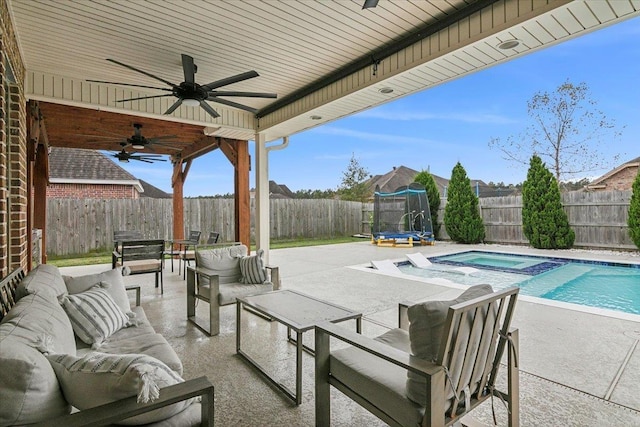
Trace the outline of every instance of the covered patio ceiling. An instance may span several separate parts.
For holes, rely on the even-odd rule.
[[[177,135],[177,148],[184,150],[191,144],[202,144],[205,127],[209,135],[249,141],[259,133],[269,142],[439,84],[578,35],[640,14],[640,0],[380,0],[376,8],[362,10],[363,0],[311,1],[270,1],[6,0],[26,67],[26,97],[45,103],[43,111],[51,145],[117,149],[89,143],[105,132],[129,137],[133,121],[144,123],[144,136]],[[176,99],[169,97],[117,103],[122,99],[164,94],[158,90],[86,81],[95,80],[168,88],[162,81],[105,60],[111,58],[177,84],[184,80],[180,54],[192,55],[197,66],[196,83],[203,84],[255,69],[261,76],[220,88],[233,91],[271,92],[279,95],[277,99],[249,98],[227,98],[258,110],[256,114],[227,105],[210,103],[221,116],[214,119],[200,107],[181,106],[169,115],[163,115]],[[100,118],[96,111],[125,114],[121,121]],[[74,107],[64,120],[48,120],[64,113],[52,104]],[[498,47],[503,41],[518,40],[517,46],[506,49]]]

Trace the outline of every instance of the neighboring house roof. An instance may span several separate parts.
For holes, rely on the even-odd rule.
[[[377,175],[370,178],[366,183],[372,192],[375,190],[376,185],[380,185],[380,192],[394,192],[398,187],[408,185],[414,181],[414,179],[419,172],[410,168],[403,166],[395,167],[389,172],[383,175]],[[470,182],[474,192],[478,192],[479,197],[486,197],[505,196],[513,193],[516,190],[504,189],[498,190],[488,185],[482,180],[471,179]],[[441,195],[444,196],[449,185],[449,180],[433,174],[431,174]]]
[[[282,184],[277,184],[275,181],[271,180],[269,182],[269,198],[274,199],[294,199],[295,195],[286,185]],[[250,191],[250,197],[255,199],[255,193],[256,191],[254,187]]]
[[[55,147],[51,147],[49,155],[49,182],[55,183],[98,184],[108,184],[131,185],[135,187],[139,192],[143,192],[143,187],[136,178],[99,151],[84,149]]]
[[[282,184],[277,184],[275,181],[271,180],[269,182],[269,188],[270,198],[290,199],[294,198],[294,194],[287,186]]]
[[[395,165],[391,171],[383,175],[377,175],[370,178],[366,183],[367,187],[373,192],[378,185],[381,192],[394,192],[398,187],[407,185],[415,181],[413,180],[419,172],[410,168],[403,166],[395,167]]]
[[[603,189],[607,187],[606,185],[606,181],[613,176],[628,168],[637,168],[640,172],[640,156],[617,167],[603,175],[584,187],[585,190]]]
[[[139,195],[142,197],[145,197],[159,199],[169,199],[173,197],[172,194],[166,192],[141,179],[139,181],[145,191]]]

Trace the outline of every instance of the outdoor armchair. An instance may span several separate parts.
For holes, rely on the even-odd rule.
[[[163,294],[163,277],[164,259],[165,241],[161,239],[153,239],[151,240],[127,240],[120,242],[120,249],[112,251],[112,268],[121,267],[128,267],[131,275],[150,273],[155,273],[155,287],[160,287]]]
[[[510,427],[519,426],[518,367],[518,330],[509,328],[519,289],[515,288],[494,292],[486,285],[472,287],[455,300],[419,303],[408,307],[409,331],[401,328],[393,329],[381,336],[371,339],[329,323],[318,324],[315,331],[316,371],[316,426],[330,426],[330,385],[334,387],[391,426],[451,426],[464,415],[494,394],[498,405],[503,399],[508,407],[508,423]],[[495,389],[496,379],[505,348],[508,352],[507,373],[507,393]],[[330,337],[346,343],[350,347],[330,350]]]
[[[191,230],[189,233],[188,238],[181,242],[181,247],[184,249],[180,255],[179,264],[179,274],[181,270],[181,264],[184,263],[184,265],[182,268],[183,279],[187,278],[186,277],[186,268],[195,257],[195,250],[189,250],[189,246],[194,246],[194,247],[200,243],[201,231]]]
[[[230,246],[197,246],[195,252],[196,267],[187,266],[187,319],[208,335],[218,335],[220,330],[220,306],[236,304],[236,298],[263,293],[278,289],[280,285],[279,271],[278,267],[264,265],[262,259],[262,250],[258,251],[257,255],[249,256],[247,246],[237,243]],[[201,319],[196,316],[196,305],[199,300],[209,305],[209,320]]]

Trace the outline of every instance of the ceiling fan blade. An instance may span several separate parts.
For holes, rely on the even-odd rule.
[[[156,159],[160,159],[164,156],[160,154],[133,154],[132,157],[148,159],[149,160]]]
[[[123,63],[116,60],[107,58],[107,61],[109,61],[118,65],[125,67],[129,69],[140,73],[150,77],[167,84],[168,85],[172,87],[176,87],[176,85],[166,80],[156,76],[152,74],[134,67]]]
[[[172,91],[172,89],[149,86],[144,85],[132,84],[118,82],[114,82],[97,80],[91,80],[89,79],[85,81],[92,82],[110,84],[123,86],[127,86],[145,88],[158,90],[167,91]]]
[[[201,101],[200,102],[200,106],[210,115],[214,118],[217,118],[221,116],[205,101],[203,100]]]
[[[155,145],[164,147],[170,149],[179,151],[180,149],[175,147],[172,145],[166,143],[158,142],[151,142],[150,140],[149,145]],[[150,147],[149,147],[150,149],[152,148]]]
[[[182,104],[183,100],[181,97],[174,102],[164,114],[170,114],[173,112]]]
[[[241,104],[223,99],[215,97],[213,97],[208,99],[208,101],[214,102],[226,105],[244,110],[250,112],[254,114],[257,113],[257,109]]]
[[[153,161],[140,158],[135,157],[131,157],[130,159],[139,161],[147,163],[153,163]]]
[[[373,8],[377,6],[379,0],[365,0],[365,1],[362,8],[364,11],[364,9]]]
[[[173,94],[169,94],[165,95],[162,95],[148,96],[132,98],[120,100],[116,100],[115,102],[124,102],[138,100],[150,99],[155,98],[164,97],[173,96]]]
[[[193,57],[182,53],[182,65],[184,74],[185,82],[193,84],[195,81],[195,77],[196,67],[194,63]]]
[[[165,135],[167,136],[163,136],[153,137],[147,138],[147,141],[154,143],[155,141],[167,139],[174,139],[178,137],[175,135]]]
[[[237,75],[218,80],[207,84],[202,86],[203,90],[209,91],[224,86],[259,76],[259,75],[256,71],[252,70],[247,72],[241,73]]]
[[[227,91],[210,91],[207,93],[211,96],[220,96],[243,97],[249,97],[270,98],[277,98],[277,94],[273,93],[267,93],[249,92]]]

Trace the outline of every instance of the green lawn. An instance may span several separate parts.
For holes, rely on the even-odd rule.
[[[105,264],[111,262],[111,253],[92,253],[81,257],[62,257],[58,258],[52,257],[48,258],[47,263],[60,267],[76,266],[98,264]],[[341,237],[332,239],[303,239],[287,240],[271,241],[270,248],[274,249],[310,246],[345,243],[361,241],[365,239],[353,237]]]

